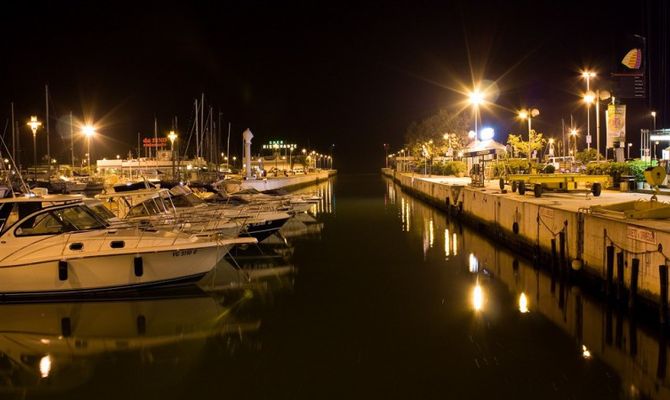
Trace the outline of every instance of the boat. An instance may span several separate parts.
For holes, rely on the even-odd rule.
[[[180,231],[203,236],[212,235],[218,235],[222,237],[235,237],[239,235],[244,225],[221,215],[208,215],[197,212],[193,213],[176,208],[172,202],[170,192],[166,189],[155,188],[97,195],[96,199],[102,204],[106,205],[113,218],[108,214],[94,206],[95,210],[100,211],[100,215],[112,222],[146,223],[155,228]]]
[[[104,291],[124,290],[195,282],[215,267],[217,263],[235,245],[257,243],[253,238],[212,238],[135,226],[115,227],[100,217],[84,203],[80,196],[52,196],[41,197],[34,196],[0,200],[0,297],[76,294]]]

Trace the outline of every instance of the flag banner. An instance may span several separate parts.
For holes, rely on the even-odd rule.
[[[607,148],[613,148],[621,142],[625,143],[625,121],[626,105],[621,105],[609,104],[607,108],[606,115],[607,139]]]

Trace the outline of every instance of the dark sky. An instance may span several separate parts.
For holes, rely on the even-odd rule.
[[[173,115],[178,115],[182,135],[193,121],[192,101],[204,91],[207,101],[232,124],[232,151],[239,152],[241,131],[248,127],[254,132],[256,146],[273,139],[283,139],[327,153],[334,142],[337,167],[352,171],[372,171],[383,162],[383,142],[397,149],[409,122],[429,116],[441,107],[457,107],[464,96],[450,89],[471,82],[471,69],[477,77],[498,81],[500,92],[496,107],[482,115],[485,124],[495,125],[500,136],[523,129],[510,111],[528,105],[540,108],[541,114],[534,123],[539,131],[559,135],[562,118],[573,114],[581,125],[585,115],[576,95],[584,84],[576,77],[581,66],[590,65],[606,73],[615,63],[622,35],[643,31],[645,2],[630,2],[625,10],[610,2],[508,1],[329,3],[316,2],[296,3],[242,1],[229,4],[182,3],[56,2],[45,4],[22,2],[4,6],[0,16],[1,44],[0,117],[9,118],[9,103],[13,100],[22,128],[31,113],[44,118],[44,84],[49,83],[52,102],[52,153],[65,162],[69,152],[56,133],[56,119],[72,110],[77,117],[85,114],[105,124],[95,145],[100,156],[126,152],[136,144],[137,131],[152,137],[154,115],[158,118],[160,132],[165,135]],[[631,101],[630,126],[648,123],[646,101]],[[26,130],[21,138],[28,143],[30,136]]]

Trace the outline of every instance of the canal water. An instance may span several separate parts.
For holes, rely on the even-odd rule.
[[[378,175],[345,175],[303,191],[317,191],[324,197],[309,213],[297,216],[282,229],[282,235],[238,252],[192,289],[151,293],[140,297],[0,305],[0,398],[117,399],[193,399],[238,398],[246,399],[397,398],[409,399],[444,398],[489,399],[495,398],[564,399],[670,398],[667,371],[667,342],[656,330],[629,318],[624,311],[604,305],[590,295],[518,257],[501,245],[484,237],[403,192],[393,182]]]

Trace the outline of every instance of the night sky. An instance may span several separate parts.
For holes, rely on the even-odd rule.
[[[496,80],[501,93],[493,107],[482,113],[483,124],[495,126],[498,139],[504,142],[507,132],[526,132],[511,112],[523,106],[539,107],[541,114],[533,123],[539,132],[559,136],[562,117],[569,121],[571,112],[579,125],[585,125],[585,113],[578,100],[585,83],[578,78],[580,67],[591,66],[606,75],[615,68],[623,37],[631,33],[644,34],[649,28],[648,9],[661,8],[656,1],[629,2],[626,9],[612,2],[504,1],[493,2],[325,3],[236,2],[232,4],[81,2],[43,4],[24,2],[3,6],[0,19],[1,41],[0,118],[9,119],[10,101],[14,102],[24,145],[31,143],[24,121],[33,113],[44,119],[44,85],[48,83],[51,97],[52,153],[63,162],[69,161],[69,149],[59,136],[56,119],[72,111],[104,124],[94,150],[100,157],[124,154],[136,146],[137,132],[153,137],[153,120],[156,115],[162,136],[170,129],[172,117],[178,116],[180,134],[185,135],[193,121],[193,100],[204,92],[208,103],[232,126],[231,153],[239,153],[241,132],[248,127],[254,132],[254,150],[267,140],[282,139],[326,153],[334,143],[336,168],[346,171],[373,171],[383,163],[383,142],[398,150],[409,122],[427,117],[443,107],[459,109],[464,96],[453,89],[470,86],[473,78]],[[637,143],[640,127],[650,127],[649,100],[628,100],[628,135]],[[659,111],[659,126],[667,113]],[[24,152],[29,159],[30,146]]]

